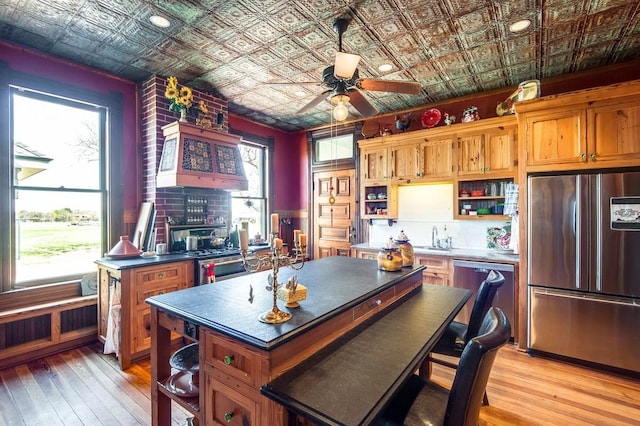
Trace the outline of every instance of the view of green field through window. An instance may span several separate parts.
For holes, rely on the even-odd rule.
[[[14,237],[15,251],[15,288],[43,284],[70,279],[95,270],[94,260],[101,257],[102,201],[100,147],[100,125],[101,115],[96,107],[45,96],[13,91],[13,125],[15,217]]]

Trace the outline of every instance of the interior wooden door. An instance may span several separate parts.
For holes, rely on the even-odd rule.
[[[315,218],[313,219],[314,227],[314,258],[318,259],[324,257],[336,255],[350,256],[350,248],[357,218],[355,170],[351,169],[330,171],[313,173],[314,185],[313,197]],[[332,196],[334,200],[333,205],[330,201]]]

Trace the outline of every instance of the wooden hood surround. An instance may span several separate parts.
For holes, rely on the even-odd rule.
[[[248,185],[238,145],[241,139],[237,136],[212,130],[181,122],[174,122],[162,128],[165,140],[157,176],[157,187],[183,187],[214,188],[228,190],[248,190]]]

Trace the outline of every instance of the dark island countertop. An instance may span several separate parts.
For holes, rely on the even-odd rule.
[[[364,425],[371,424],[385,405],[408,377],[412,374],[432,349],[448,324],[470,297],[471,292],[464,289],[423,284],[421,291],[394,306],[394,308],[348,332],[328,346],[261,388],[262,393],[291,410],[301,414],[317,424],[346,425]]]
[[[277,281],[284,283],[296,273],[299,283],[307,287],[307,299],[301,302],[299,308],[289,310],[293,315],[291,320],[278,325],[264,324],[258,320],[259,315],[273,307],[273,293],[265,289],[270,271],[264,271],[214,283],[150,297],[146,302],[154,307],[195,324],[214,330],[261,349],[270,350],[334,316],[363,302],[413,274],[422,274],[423,266],[407,268],[397,272],[388,272],[377,270],[377,261],[337,256],[306,262],[301,270],[296,271],[289,267],[280,268]],[[288,310],[279,299],[278,304],[281,310]]]

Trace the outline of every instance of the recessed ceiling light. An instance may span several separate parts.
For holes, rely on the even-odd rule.
[[[509,26],[509,30],[512,32],[518,32],[522,31],[526,29],[530,26],[531,22],[529,19],[522,19],[524,20],[517,21],[513,23]]]
[[[161,16],[157,15],[153,15],[149,18],[151,22],[151,23],[156,26],[162,28],[166,28],[170,26],[170,21],[165,18]]]
[[[390,71],[393,67],[391,64],[383,64],[378,67],[379,71],[384,72]]]
[[[299,97],[305,96],[306,94],[306,92],[301,90],[294,92],[295,95]]]

